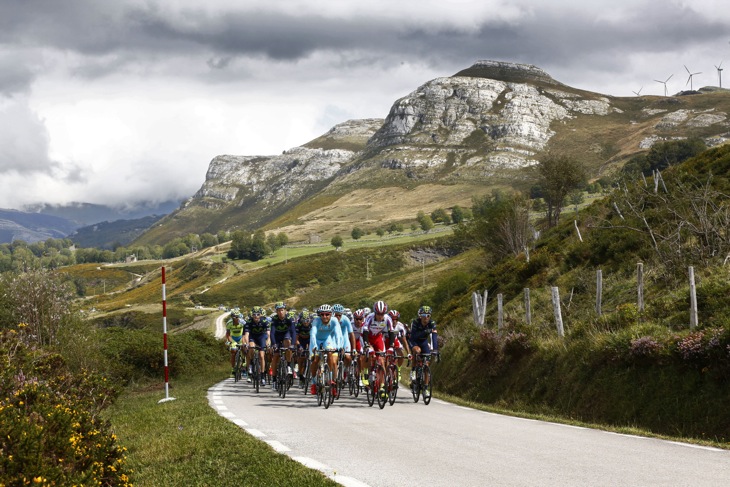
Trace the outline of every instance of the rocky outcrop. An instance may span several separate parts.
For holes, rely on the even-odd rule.
[[[474,152],[467,159],[469,165],[482,164],[486,168],[497,166],[522,167],[536,163],[534,156],[546,147],[554,132],[551,124],[582,114],[604,116],[618,110],[612,107],[608,98],[593,94],[588,95],[562,86],[541,69],[528,65],[482,61],[452,77],[435,79],[395,102],[383,126],[367,144],[372,147],[400,146],[399,154],[403,154],[403,146],[413,147],[416,157],[399,163],[408,166],[429,165],[435,156],[421,157],[422,147],[432,147],[444,153],[458,149]],[[500,75],[509,81],[491,79],[485,76]]]

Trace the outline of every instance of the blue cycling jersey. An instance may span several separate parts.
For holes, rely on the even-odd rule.
[[[342,340],[340,347],[344,349],[346,352],[350,352],[351,350],[349,335],[354,332],[353,330],[353,326],[350,320],[347,316],[343,314],[339,319],[340,325],[341,326]]]
[[[327,324],[324,324],[319,316],[312,319],[311,333],[311,337],[309,346],[310,354],[314,352],[315,349],[320,347],[326,349],[338,349],[342,341],[342,333],[339,321],[333,315]]]

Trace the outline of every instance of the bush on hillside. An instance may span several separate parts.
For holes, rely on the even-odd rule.
[[[129,485],[124,448],[119,446],[108,422],[101,420],[98,413],[116,397],[117,389],[103,377],[89,372],[71,375],[61,357],[38,347],[25,324],[0,330],[0,353],[7,361],[0,370],[0,427],[0,485]]]

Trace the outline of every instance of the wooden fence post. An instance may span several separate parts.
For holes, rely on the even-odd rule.
[[[643,263],[637,263],[637,300],[638,300],[637,304],[639,313],[644,311],[644,292],[643,269]]]
[[[477,326],[483,326],[484,324],[486,309],[488,295],[488,291],[485,289],[483,300],[478,292],[474,292],[472,296],[473,311],[474,321]]]
[[[526,323],[528,326],[531,325],[531,310],[530,293],[530,289],[525,287],[524,292],[525,305],[526,319]]]
[[[503,294],[499,293],[497,296],[498,308],[498,331],[501,332],[503,328]]]
[[[693,266],[689,266],[689,273],[690,295],[690,329],[696,328],[698,324],[698,314],[697,305],[696,288],[695,281],[694,270]]]
[[[563,324],[560,304],[559,291],[558,287],[552,287],[552,300],[557,331],[560,337],[564,337],[564,329]]]
[[[598,269],[596,275],[596,312],[599,317],[602,315],[602,270]]]

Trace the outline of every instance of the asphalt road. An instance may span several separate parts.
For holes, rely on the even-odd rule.
[[[428,406],[413,401],[408,390],[402,388],[395,404],[382,410],[368,406],[363,395],[357,399],[344,395],[327,410],[316,406],[316,399],[293,388],[284,400],[269,388],[256,394],[250,384],[226,379],[209,390],[210,405],[220,413],[277,450],[347,486],[694,486],[730,486],[730,451],[499,415],[458,406],[435,399]]]

